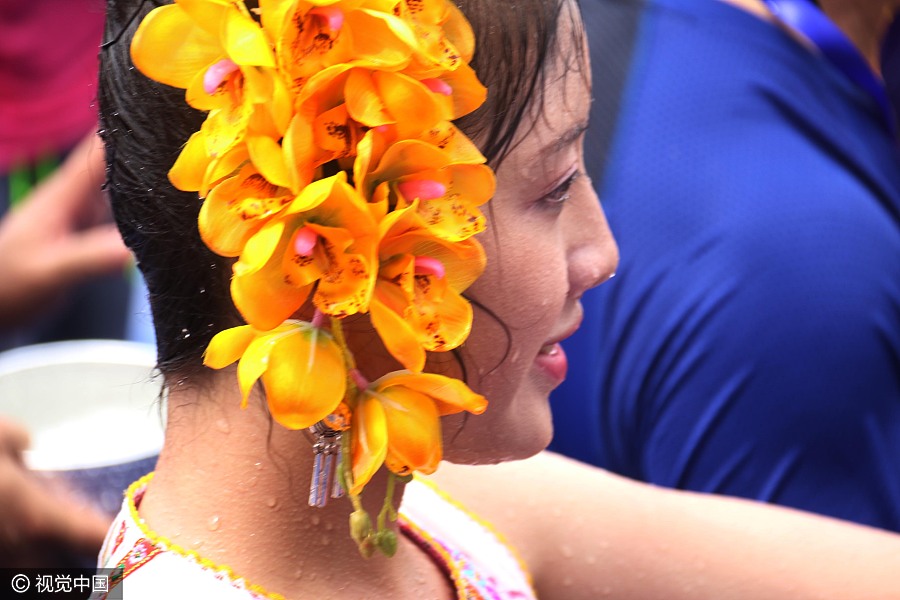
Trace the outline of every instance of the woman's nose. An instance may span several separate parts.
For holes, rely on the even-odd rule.
[[[586,189],[574,199],[579,209],[570,212],[567,225],[570,229],[569,236],[569,292],[572,297],[578,298],[588,290],[608,280],[615,274],[619,259],[619,251],[597,196],[587,180]]]

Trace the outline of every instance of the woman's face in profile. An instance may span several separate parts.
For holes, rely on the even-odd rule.
[[[453,462],[487,462],[526,457],[545,448],[552,434],[548,395],[565,378],[566,358],[558,342],[572,334],[581,322],[582,311],[579,299],[586,290],[609,278],[617,266],[618,251],[584,167],[582,143],[590,105],[590,84],[586,48],[575,8],[567,2],[560,17],[557,56],[548,69],[542,109],[530,130],[531,119],[524,119],[517,144],[497,172],[497,192],[488,208],[489,229],[479,237],[488,254],[488,269],[466,294],[492,312],[496,319],[476,307],[474,327],[463,353],[470,385],[491,402],[483,415],[461,421],[458,415],[445,420],[446,457]]]

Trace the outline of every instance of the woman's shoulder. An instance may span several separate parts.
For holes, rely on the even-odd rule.
[[[405,489],[400,512],[400,525],[402,532],[436,561],[447,574],[460,594],[459,598],[486,598],[526,600],[535,598],[530,575],[521,557],[493,525],[434,482],[417,476]]]
[[[595,598],[604,593],[606,580],[602,564],[620,540],[628,535],[628,528],[612,528],[604,512],[612,496],[624,500],[631,491],[630,482],[606,472],[550,452],[543,452],[529,459],[492,465],[474,466],[444,464],[431,479],[447,493],[489,524],[516,549],[532,575],[536,592],[541,599],[564,598]],[[606,541],[598,537],[602,533]]]

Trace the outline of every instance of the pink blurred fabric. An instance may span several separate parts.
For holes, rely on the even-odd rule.
[[[105,4],[102,0],[1,0],[0,5],[0,173],[5,173],[17,164],[68,149],[84,136],[96,128],[97,55],[103,29]]]

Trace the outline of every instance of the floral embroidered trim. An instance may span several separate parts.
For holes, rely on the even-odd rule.
[[[145,538],[140,538],[131,548],[117,565],[115,570],[109,579],[112,586],[118,585],[126,578],[138,569],[146,564],[163,550],[159,547],[155,546],[151,541]]]
[[[133,62],[148,78],[185,90],[187,104],[208,114],[200,130],[190,137],[168,175],[174,187],[203,197],[199,218],[199,234],[212,251],[235,259],[230,296],[248,324],[222,331],[209,343],[203,363],[218,370],[235,362],[244,407],[256,382],[261,379],[272,418],[289,429],[305,429],[320,423],[345,433],[340,476],[356,509],[353,531],[365,556],[377,549],[391,555],[397,544],[383,517],[396,514],[389,496],[375,532],[357,497],[382,465],[397,476],[434,472],[442,457],[439,417],[465,410],[480,415],[487,401],[459,381],[423,372],[427,352],[444,352],[459,347],[470,334],[473,308],[461,294],[484,271],[485,253],[474,236],[486,228],[480,207],[494,195],[494,174],[472,142],[451,123],[482,105],[487,93],[470,66],[475,38],[467,20],[450,0],[260,0],[254,9],[243,0],[180,0],[149,12],[136,31],[131,48]],[[403,368],[370,383],[357,368],[340,326],[343,318],[366,313],[385,347]]]
[[[228,566],[215,563],[201,556],[198,552],[186,549],[151,529],[138,512],[138,500],[155,474],[149,473],[131,485],[126,492],[125,501],[132,521],[140,531],[141,537],[118,564],[126,567],[116,581],[117,585],[139,567],[161,552],[170,552],[187,559],[238,589],[245,590],[256,597],[274,600],[285,600],[285,596],[265,590],[262,586],[251,583]],[[487,581],[480,577],[473,566],[464,555],[452,551],[441,541],[418,525],[415,521],[401,514],[397,520],[402,533],[417,544],[431,557],[453,585],[459,600],[483,600],[489,597],[483,594],[478,584],[487,585]],[[468,518],[491,532],[496,538],[516,559],[530,586],[534,586],[530,574],[512,546],[488,523],[468,510],[431,481],[417,476],[417,482],[426,486],[446,502],[462,512]],[[137,563],[129,559],[137,546],[146,551]],[[126,526],[124,521],[116,539],[116,549],[121,543]]]
[[[526,562],[523,559],[514,545],[510,543],[504,535],[495,528],[493,524],[486,520],[478,514],[472,512],[463,504],[454,498],[441,488],[433,481],[424,477],[415,477],[416,481],[431,489],[433,492],[465,514],[472,520],[490,532],[510,553],[518,565],[522,573],[526,575],[529,586],[533,587],[534,583]]]
[[[455,588],[458,600],[467,600],[471,598],[468,592],[469,588],[463,575],[458,561],[443,544],[416,524],[401,515],[398,522],[402,532],[424,550],[438,565]]]

